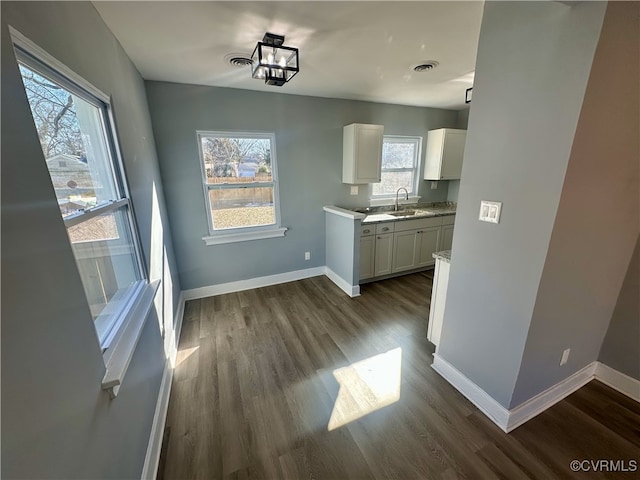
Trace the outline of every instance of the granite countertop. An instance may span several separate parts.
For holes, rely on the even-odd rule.
[[[451,250],[443,250],[445,251],[441,251],[433,253],[432,256],[434,259],[443,261],[447,263],[450,263],[451,259]]]
[[[456,211],[456,203],[452,202],[440,202],[436,203],[428,203],[409,205],[402,205],[397,212],[393,210],[393,206],[377,207],[372,207],[353,210],[359,213],[363,213],[367,216],[362,220],[362,224],[369,223],[377,223],[416,218],[420,218],[455,215]]]

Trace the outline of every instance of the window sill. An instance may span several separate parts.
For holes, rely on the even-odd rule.
[[[394,205],[396,200],[395,196],[391,197],[371,197],[369,200],[369,206],[381,206]],[[421,196],[417,196],[409,196],[408,200],[405,200],[404,197],[399,198],[399,205],[406,204],[414,204],[419,202]]]
[[[214,245],[247,241],[279,237],[283,237],[288,229],[284,227],[265,230],[237,233],[223,234],[206,236],[202,238],[206,245]]]
[[[156,292],[160,284],[160,280],[156,280],[143,288],[135,302],[127,313],[118,333],[103,355],[106,371],[102,381],[102,389],[107,390],[112,399],[116,397],[125,375],[139,339],[144,325],[151,310]]]

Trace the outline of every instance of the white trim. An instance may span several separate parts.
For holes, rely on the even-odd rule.
[[[109,96],[104,93],[50,54],[10,25],[8,26],[11,39],[13,44],[26,52],[30,55],[51,68],[61,75],[69,79],[79,87],[87,91],[92,95],[105,103],[110,104]]]
[[[173,322],[172,328],[169,336],[165,340],[165,352],[166,360],[164,368],[162,380],[159,390],[158,397],[144,463],[141,478],[144,480],[152,480],[156,478],[157,474],[164,435],[164,429],[168,412],[169,401],[174,369],[177,353],[177,347],[183,322],[185,305],[184,294],[185,293],[181,292],[178,299],[178,307]]]
[[[434,361],[431,366],[435,370],[470,401],[492,421],[504,431],[508,432],[507,428],[509,416],[509,411],[473,382],[439,355],[434,353]]]
[[[576,391],[594,379],[607,385],[634,400],[640,402],[640,381],[613,369],[597,361],[592,362],[570,376],[514,408],[508,410],[463,374],[445,360],[439,354],[434,354],[434,361],[431,367],[436,371],[469,400],[507,434],[549,408]]]
[[[156,280],[145,287],[132,308],[127,314],[127,319],[123,322],[118,334],[110,346],[103,355],[106,370],[102,382],[102,389],[107,390],[112,399],[116,397],[125,375],[151,308],[154,303],[155,294],[160,284],[160,280]]]
[[[257,230],[235,233],[210,235],[202,237],[202,239],[207,246],[214,245],[247,241],[279,237],[283,237],[288,229],[289,228],[283,227],[266,230]]]
[[[411,143],[417,146],[414,158],[414,164],[413,168],[394,168],[384,169],[384,159],[381,160],[381,175],[385,172],[404,172],[409,171],[413,173],[413,180],[412,191],[408,193],[409,199],[416,199],[411,203],[417,203],[421,197],[418,196],[421,177],[421,165],[423,136],[388,135],[383,135],[383,152],[385,141],[389,143],[402,143],[406,144]],[[395,204],[395,194],[391,193],[377,194],[372,193],[376,184],[369,184],[370,199],[370,205],[386,205],[386,203],[379,204],[374,202],[379,199],[382,200],[392,198]]]
[[[317,276],[325,274],[325,266],[317,267],[261,277],[196,288],[183,291],[185,301],[212,296],[241,291],[294,281]]]
[[[104,214],[108,212],[117,210],[121,207],[131,205],[128,198],[118,200],[114,200],[107,203],[98,205],[92,208],[76,213],[64,218],[65,227],[69,228],[84,222],[90,219]]]
[[[597,362],[595,373],[595,378],[599,381],[638,402],[640,402],[640,380],[636,379],[614,369],[600,362]]]
[[[353,298],[360,296],[360,285],[352,285],[341,277],[330,268],[327,265],[325,275],[335,284],[348,295]]]
[[[576,391],[594,379],[597,362],[592,362],[565,379],[514,408],[509,410],[509,416],[506,428],[508,433],[549,408]]]
[[[141,477],[144,480],[154,480],[157,475],[166,421],[173,375],[173,370],[169,359],[166,359],[161,384],[159,390],[152,426]]]
[[[232,240],[213,242],[213,237],[219,234],[223,237],[230,238],[225,234],[215,229],[211,213],[212,209],[210,201],[209,190],[220,188],[251,188],[252,185],[261,184],[262,188],[273,188],[273,197],[275,221],[273,227],[273,231],[279,231],[281,223],[278,171],[277,164],[276,139],[274,132],[228,131],[216,131],[196,130],[196,136],[197,140],[204,195],[204,200],[210,236],[203,237],[208,246],[218,243],[227,243],[238,241],[251,240],[261,238],[271,238],[262,236],[251,238],[244,238],[245,232],[239,232],[240,240]],[[219,184],[208,184],[206,174],[206,169],[204,159],[204,153],[202,149],[202,139],[207,137],[226,138],[235,138],[264,139],[269,140],[270,148],[271,182],[253,182],[246,184],[241,183],[225,187]],[[284,236],[285,228],[280,235],[271,235],[271,237],[278,236]],[[207,243],[207,239],[211,239],[211,243]],[[232,230],[238,231],[242,229],[241,228]]]
[[[361,220],[365,218],[366,214],[361,213],[334,206],[323,206],[323,211],[354,220]]]

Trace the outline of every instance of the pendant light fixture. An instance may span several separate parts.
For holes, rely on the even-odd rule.
[[[266,84],[276,86],[282,86],[292,78],[299,72],[298,49],[284,45],[284,36],[266,32],[262,41],[257,43],[251,58],[252,62],[252,78],[263,80]]]

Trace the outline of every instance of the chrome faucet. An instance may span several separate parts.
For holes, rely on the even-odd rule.
[[[405,192],[405,199],[407,202],[409,198],[408,191],[405,187],[399,187],[396,193],[395,207],[394,210],[397,211],[398,209],[398,203],[399,199],[398,199],[400,191],[400,190],[404,190]]]

